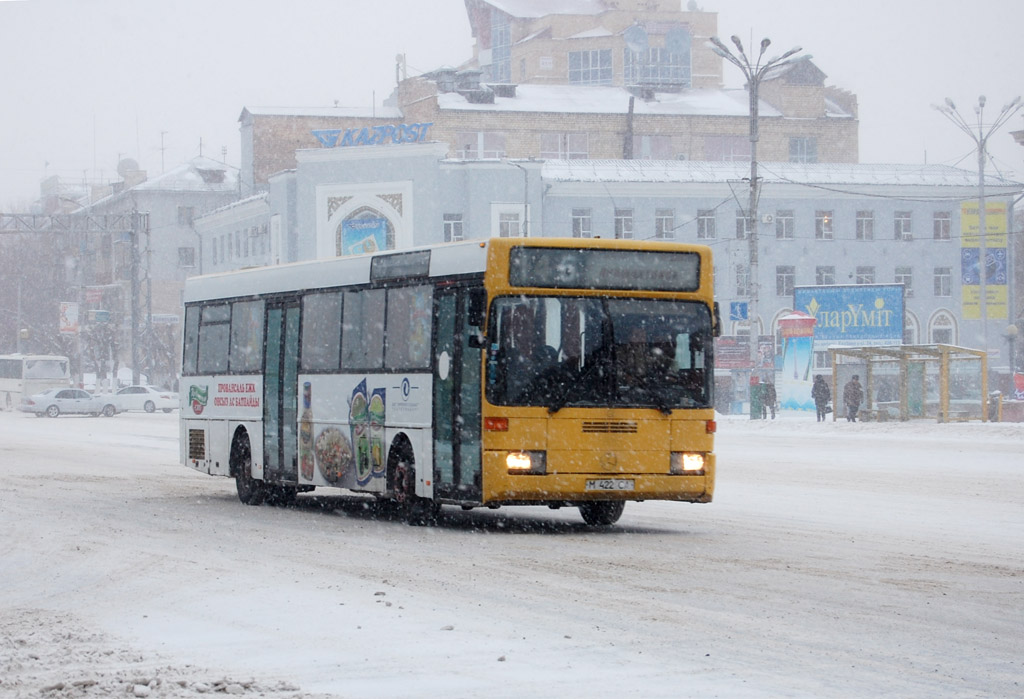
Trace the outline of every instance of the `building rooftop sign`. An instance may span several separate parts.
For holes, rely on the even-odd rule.
[[[320,129],[311,131],[324,148],[328,148],[373,145],[381,145],[423,142],[426,138],[429,127],[433,125],[433,121],[425,123],[376,125],[376,126],[343,129]]]

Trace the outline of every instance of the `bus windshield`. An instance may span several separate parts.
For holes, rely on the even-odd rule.
[[[553,413],[564,407],[652,407],[666,413],[677,408],[702,408],[711,406],[712,322],[708,305],[695,301],[557,296],[518,296],[498,298],[492,303],[487,368],[487,398],[492,404],[514,406],[543,406]]]

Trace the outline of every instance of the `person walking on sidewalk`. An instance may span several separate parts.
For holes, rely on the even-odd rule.
[[[863,389],[859,381],[859,376],[855,374],[850,381],[845,384],[843,391],[843,402],[846,408],[846,417],[849,422],[856,422],[857,415],[861,403],[864,397]]]

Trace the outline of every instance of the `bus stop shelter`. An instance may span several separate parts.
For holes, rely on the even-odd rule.
[[[835,407],[833,418],[845,417],[845,408],[842,404],[842,387],[856,374],[860,375],[865,396],[859,416],[865,420],[886,420],[935,419],[939,422],[988,419],[987,356],[984,351],[943,344],[854,347],[829,347],[832,363],[832,392]]]

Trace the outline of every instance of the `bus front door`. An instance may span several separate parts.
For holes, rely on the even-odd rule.
[[[469,292],[466,288],[438,289],[435,295],[435,350],[434,365],[434,469],[435,493],[438,497],[466,502],[480,502],[481,491],[481,349],[469,347],[471,328],[468,323]]]
[[[296,482],[298,474],[297,458],[298,388],[297,384],[300,310],[298,305],[282,305],[268,305],[264,381],[264,479],[272,482],[279,481]]]

